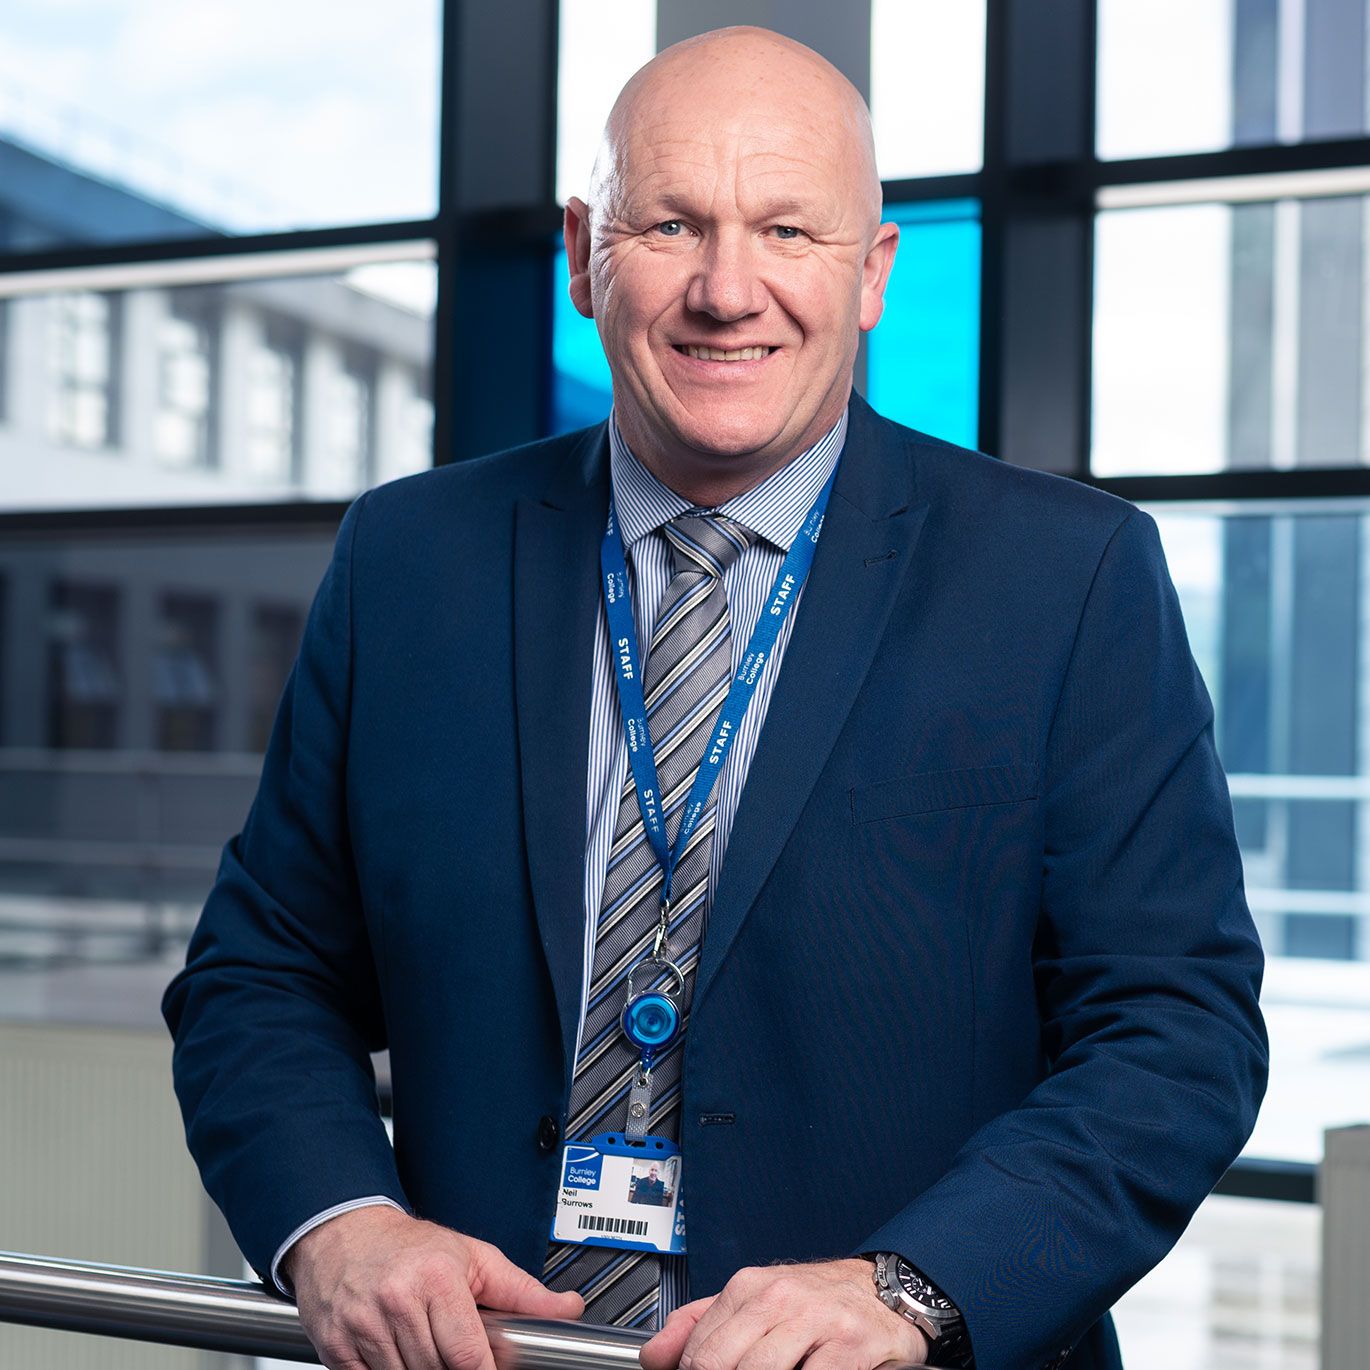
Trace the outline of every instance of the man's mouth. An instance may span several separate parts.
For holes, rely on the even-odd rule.
[[[673,345],[675,350],[683,355],[702,360],[730,362],[760,360],[776,349],[770,346],[759,345],[729,350],[704,346],[690,345]]]

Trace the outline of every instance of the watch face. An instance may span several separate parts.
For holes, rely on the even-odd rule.
[[[956,1306],[918,1273],[916,1269],[900,1258],[896,1264],[896,1274],[900,1285],[910,1297],[926,1307],[950,1314],[956,1312]]]

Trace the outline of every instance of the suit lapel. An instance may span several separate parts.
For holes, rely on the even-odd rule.
[[[927,505],[913,503],[913,481],[908,448],[888,432],[858,396],[852,395],[847,442],[814,561],[738,809],[714,899],[693,996],[693,1009],[698,1007],[793,830],[843,726],[868,671],[927,514]]]
[[[607,515],[608,487],[607,429],[601,428],[572,453],[544,498],[521,500],[517,509],[514,550],[514,635],[516,699],[526,843],[535,911],[553,985],[562,1034],[568,1086],[580,1005],[585,920],[582,881],[585,857],[587,760],[591,703],[591,657],[599,594],[598,549]]]

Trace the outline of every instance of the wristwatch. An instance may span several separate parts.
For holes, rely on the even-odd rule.
[[[912,1265],[896,1253],[872,1253],[875,1264],[874,1281],[878,1296],[885,1305],[911,1322],[922,1332],[928,1344],[928,1365],[939,1367],[970,1367],[973,1361],[963,1318],[956,1305]]]

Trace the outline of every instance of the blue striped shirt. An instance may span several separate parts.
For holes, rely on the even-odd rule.
[[[842,452],[848,416],[846,410],[826,436],[753,488],[717,508],[758,536],[723,576],[730,611],[732,665],[736,671],[790,546]],[[583,891],[585,914],[581,1011],[575,1052],[578,1058],[594,949],[595,929],[620,800],[627,775],[627,751],[615,684],[606,613],[601,602],[595,631],[587,784],[587,841]],[[610,424],[611,479],[629,573],[631,596],[639,644],[650,641],[655,613],[673,573],[669,546],[661,527],[672,519],[697,507],[659,481],[630,451],[611,415]],[[802,588],[785,621],[718,781],[717,811],[706,900],[706,919],[749,767],[760,736],[770,698],[802,598]],[[659,1320],[687,1299],[684,1258],[664,1258]]]

